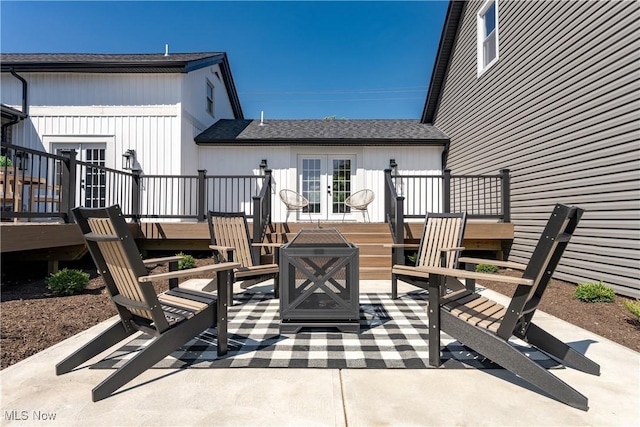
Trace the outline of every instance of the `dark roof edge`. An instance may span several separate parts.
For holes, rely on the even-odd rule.
[[[178,71],[184,73],[220,63],[226,59],[226,53],[215,53],[208,57],[192,60],[174,61],[176,60],[156,61],[144,61],[140,60],[99,62],[89,61],[57,62],[46,61],[36,62],[12,62],[6,65],[6,63],[0,64],[1,71],[6,72],[12,67],[15,71],[30,72],[58,72],[62,71],[73,72],[91,72],[112,71],[129,72],[134,69],[138,72],[147,72],[158,73],[160,69],[170,73]]]
[[[237,91],[234,83],[233,78],[228,60],[226,53],[223,53],[223,58],[220,64],[220,68],[224,79],[224,83],[235,119],[244,119],[243,113],[241,105]]]
[[[36,62],[13,62],[7,65],[0,64],[1,72],[8,72],[12,69],[24,72],[84,72],[93,73],[110,72],[171,73],[187,73],[210,66],[219,64],[234,117],[239,120],[244,118],[242,109],[229,64],[226,52],[221,53],[213,53],[209,56],[198,59],[178,61],[174,60],[158,61],[124,61],[96,62],[91,61],[57,62],[44,61]]]
[[[449,140],[447,139],[430,139],[426,140],[406,139],[391,139],[387,138],[379,139],[320,139],[316,138],[294,139],[227,139],[203,140],[196,137],[195,140],[197,145],[206,146],[230,145],[235,146],[261,146],[265,145],[272,146],[302,145],[343,146],[387,146],[398,145],[421,146],[446,146]]]
[[[0,104],[0,109],[2,117],[18,120],[19,119],[23,119],[27,117],[27,114],[21,111],[4,104]]]
[[[432,124],[440,99],[443,85],[457,36],[463,12],[466,7],[466,1],[450,0],[444,24],[436,57],[425,104],[422,115],[421,122],[425,124]]]

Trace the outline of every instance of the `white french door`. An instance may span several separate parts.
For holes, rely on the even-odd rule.
[[[299,187],[299,192],[309,200],[309,205],[298,217],[303,220],[308,215],[314,220],[342,220],[345,212],[344,200],[351,194],[356,169],[355,164],[355,155],[305,155],[299,157],[298,167]]]
[[[97,208],[106,207],[106,176],[103,170],[82,167],[79,190],[76,196],[76,205],[80,204],[85,207]],[[80,161],[95,164],[101,166],[105,166],[106,144],[96,143],[56,143],[52,145],[53,152],[58,155],[64,150],[75,149],[78,153],[76,159]],[[60,179],[59,171],[56,171],[56,180]]]

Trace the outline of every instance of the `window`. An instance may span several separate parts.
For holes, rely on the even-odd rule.
[[[206,105],[206,111],[213,116],[214,116],[214,91],[215,87],[214,86],[211,82],[207,81]]]
[[[498,61],[499,57],[498,4],[498,0],[487,0],[478,13],[477,21],[478,41],[478,77],[480,75]]]

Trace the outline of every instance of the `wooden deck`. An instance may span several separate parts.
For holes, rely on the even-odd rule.
[[[0,223],[0,251],[2,255],[3,268],[11,268],[10,260],[18,260],[48,261],[50,271],[56,271],[58,261],[71,261],[79,259],[87,253],[81,234],[76,224],[45,223]],[[388,225],[384,223],[320,223],[321,228],[337,228],[347,240],[357,245],[360,249],[360,278],[365,279],[388,279],[390,275],[391,261],[390,248],[383,246],[392,242]],[[142,252],[155,251],[175,252],[182,251],[207,251],[209,243],[209,232],[207,223],[185,222],[178,223],[160,222],[145,222],[138,224],[130,224],[137,243]],[[514,235],[514,228],[512,223],[494,223],[468,220],[464,237],[464,246],[470,251],[488,251],[494,253],[499,260],[508,254]],[[272,242],[287,242],[302,228],[317,227],[315,223],[272,224],[266,239]],[[407,223],[407,236],[415,236],[413,241],[418,242],[423,228],[423,222]]]

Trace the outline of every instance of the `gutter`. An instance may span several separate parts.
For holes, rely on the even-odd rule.
[[[20,115],[16,115],[14,119],[9,122],[2,125],[1,130],[1,135],[2,141],[6,141],[6,129],[11,126],[28,117],[28,105],[27,101],[28,89],[28,84],[26,80],[22,77],[18,75],[12,67],[8,70],[12,75],[22,82],[22,110]]]

